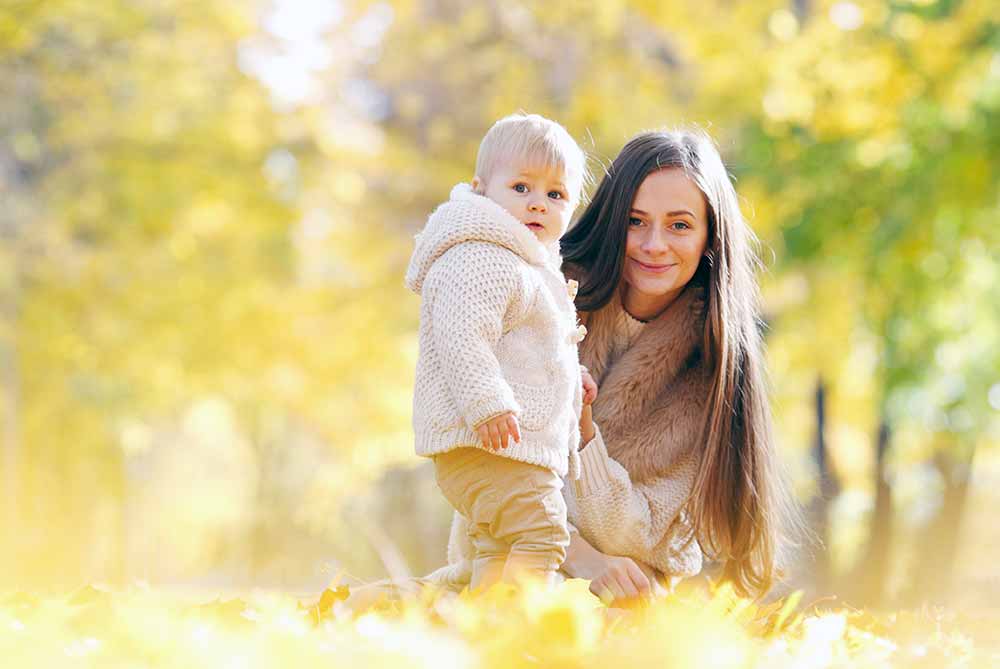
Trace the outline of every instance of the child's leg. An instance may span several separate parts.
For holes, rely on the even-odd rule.
[[[549,469],[512,460],[506,460],[495,467],[494,481],[497,491],[497,511],[490,528],[490,534],[496,539],[510,546],[502,578],[506,582],[515,582],[524,577],[540,578],[551,583],[565,558],[570,539],[566,516],[566,505],[561,492],[562,479]]]
[[[549,469],[517,461],[474,448],[460,448],[434,457],[438,485],[452,506],[469,520],[469,536],[475,551],[473,563],[472,588],[485,588],[500,580],[512,583],[525,575],[551,580],[564,560],[570,539],[567,526],[565,502],[561,494],[562,483],[561,478]]]
[[[507,544],[492,537],[489,533],[486,524],[470,524],[469,529],[470,540],[475,548],[475,557],[473,561],[470,585],[470,590],[479,590],[486,589],[502,580],[510,548]]]
[[[493,479],[496,463],[508,460],[476,448],[466,447],[435,456],[434,460],[436,476],[439,488],[454,508],[468,520],[468,535],[474,551],[470,586],[473,590],[488,587],[501,579],[509,550],[508,544],[493,537],[490,532],[490,525],[496,514],[496,491]]]

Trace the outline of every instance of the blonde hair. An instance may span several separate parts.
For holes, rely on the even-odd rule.
[[[578,202],[588,177],[584,152],[563,126],[556,122],[536,114],[527,114],[519,112],[502,118],[493,125],[483,138],[478,151],[475,174],[481,181],[480,189],[484,188],[499,166],[516,159],[523,159],[547,166],[553,166],[562,169],[566,176],[566,184],[571,199]]]

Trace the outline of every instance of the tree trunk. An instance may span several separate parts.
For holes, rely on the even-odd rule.
[[[891,435],[891,430],[884,416],[879,425],[876,450],[876,487],[875,502],[867,545],[862,558],[855,569],[855,576],[852,580],[855,584],[853,593],[858,602],[870,606],[879,606],[885,602],[885,585],[889,572],[891,556],[893,525],[893,515],[891,489],[886,473],[886,461]]]
[[[5,579],[18,583],[21,562],[19,558],[20,528],[24,527],[26,507],[24,500],[26,489],[23,479],[21,411],[22,395],[22,374],[18,350],[18,339],[23,297],[26,256],[29,249],[29,225],[37,225],[37,211],[40,207],[32,196],[35,178],[5,142],[0,147],[0,263],[7,271],[0,271],[0,402],[0,430],[0,506],[0,567],[3,571],[0,583]],[[27,103],[22,106],[7,106],[0,128],[1,135],[16,127],[33,127],[35,105]],[[35,100],[31,78],[22,77],[3,83],[13,84],[12,99]]]
[[[833,586],[832,581],[830,551],[829,504],[839,493],[839,486],[830,468],[829,453],[825,438],[826,420],[826,387],[822,377],[818,377],[816,387],[815,398],[816,433],[813,449],[813,457],[817,467],[818,487],[817,493],[810,502],[808,512],[810,524],[820,543],[815,549],[811,562],[812,579],[818,594],[828,594]]]
[[[0,319],[3,335],[0,339],[0,385],[3,395],[2,505],[4,510],[2,521],[4,531],[0,535],[0,543],[6,556],[15,552],[20,518],[20,427],[19,423],[20,401],[20,377],[16,349],[17,317],[16,297],[13,293],[2,296],[2,315]],[[6,565],[3,572],[16,578],[16,574],[11,574],[10,568],[16,568],[17,561],[13,560],[11,565]]]
[[[0,505],[4,509],[0,521],[0,552],[5,557],[14,557],[9,564],[0,563],[4,576],[16,582],[18,578],[17,546],[22,509],[21,498],[21,430],[20,426],[21,380],[17,343],[20,313],[21,269],[19,224],[9,211],[9,200],[0,209],[0,240],[6,248],[0,251],[0,262],[9,261],[9,274],[0,276],[0,380],[2,433],[0,450]],[[0,179],[6,178],[4,165],[0,164]]]
[[[792,0],[790,4],[792,12],[798,20],[800,24],[805,24],[812,14],[812,0]]]
[[[954,571],[954,566],[967,497],[976,447],[963,448],[953,444],[935,453],[932,463],[941,476],[944,484],[942,501],[938,511],[922,535],[912,579],[905,593],[906,605],[916,606],[925,602],[940,604],[948,597]]]

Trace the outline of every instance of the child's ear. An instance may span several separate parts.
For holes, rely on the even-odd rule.
[[[474,176],[471,182],[471,187],[473,191],[478,194],[482,194],[482,187],[483,183],[481,179],[477,176]]]

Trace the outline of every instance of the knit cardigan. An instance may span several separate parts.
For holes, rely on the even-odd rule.
[[[583,314],[589,333],[580,348],[580,357],[600,386],[593,408],[597,435],[581,450],[580,479],[567,482],[563,490],[571,525],[587,542],[606,554],[630,557],[670,577],[694,576],[702,570],[702,552],[696,540],[690,540],[690,526],[684,509],[700,465],[702,449],[701,437],[712,380],[702,349],[704,318],[704,289],[691,283],[666,310],[643,327],[630,348],[609,364],[622,305],[617,297],[597,311]],[[470,551],[464,518],[455,513],[448,549],[449,566],[431,574],[431,580],[455,585],[467,578]]]
[[[575,284],[568,284],[561,271],[557,244],[546,247],[523,225],[498,204],[475,193],[464,183],[453,188],[450,200],[437,208],[418,237],[406,276],[406,285],[422,297],[413,411],[417,455],[428,457],[464,446],[483,448],[475,429],[486,420],[509,411],[517,416],[522,440],[496,452],[502,456],[551,469],[560,476],[578,477],[579,416],[582,394],[577,344],[583,335],[572,300]]]

